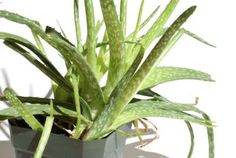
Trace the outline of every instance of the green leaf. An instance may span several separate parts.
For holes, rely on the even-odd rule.
[[[113,130],[124,124],[136,119],[148,117],[162,117],[175,119],[179,119],[207,126],[211,125],[209,121],[206,122],[205,119],[199,117],[195,115],[187,113],[185,113],[190,111],[194,112],[197,111],[201,112],[197,108],[191,105],[179,104],[175,104],[170,102],[160,101],[156,100],[158,101],[141,101],[134,103],[130,103],[117,118],[113,123],[111,129]]]
[[[124,38],[126,36],[126,32],[127,22],[127,0],[121,0],[120,5],[120,19],[121,25],[123,32]]]
[[[207,130],[208,137],[209,151],[209,158],[214,158],[215,156],[215,151],[214,153],[215,148],[214,141],[214,129],[212,127],[208,127]],[[207,122],[211,121],[210,117],[205,113],[202,113],[202,114],[206,121],[209,121]]]
[[[159,10],[160,6],[157,6],[147,18],[140,24],[139,31],[145,27],[147,25],[157,12]],[[132,32],[132,33],[128,35],[127,39],[129,40],[132,36],[134,32]]]
[[[97,60],[97,75],[96,75],[98,79],[99,81],[107,71],[108,69],[108,65],[106,65],[106,63],[109,59],[108,58],[107,48],[108,42],[105,46],[105,44],[100,46],[102,47],[100,48]],[[106,31],[105,30],[103,37],[102,43],[104,43],[108,41],[108,39]]]
[[[65,32],[62,27],[59,21],[57,19],[57,23],[64,38],[68,39]]]
[[[91,0],[84,0],[86,14],[87,22],[87,39],[86,43],[87,53],[87,61],[93,71],[96,72],[96,64],[97,60],[96,51],[96,34],[95,17],[94,12],[93,1]]]
[[[50,100],[53,100],[54,103],[58,105],[62,105],[72,107],[75,105],[69,102],[60,101],[55,99],[42,98],[38,97],[30,97],[16,96],[20,101],[24,103],[39,104],[50,104]],[[0,96],[0,101],[7,101],[7,98],[4,96]]]
[[[68,44],[74,47],[74,44],[72,43],[59,32],[55,29],[49,26],[46,26],[46,28],[45,33],[50,36],[54,38],[60,38],[58,39],[62,40]]]
[[[77,116],[77,120],[75,130],[74,138],[77,139],[80,137],[81,131],[80,124],[81,126],[81,110],[80,106],[79,91],[79,77],[78,77],[73,74],[72,73],[71,80],[74,92],[74,100],[76,108]]]
[[[175,108],[179,109],[183,111],[190,111],[195,112],[202,115],[206,122],[209,123],[209,126],[207,126],[208,141],[209,145],[209,158],[214,158],[214,132],[213,127],[214,127],[213,123],[208,115],[202,111],[196,108],[196,103],[194,104],[182,104],[174,102],[172,102],[156,93],[150,90],[146,89],[139,92],[142,96],[143,95],[155,98],[150,100],[152,100],[163,101],[169,103],[167,104],[172,104],[172,107],[170,108]],[[191,150],[190,151],[191,153]]]
[[[49,104],[30,104],[28,103],[24,105],[24,108],[31,112],[32,115],[50,115],[50,108]],[[72,118],[77,118],[77,114],[74,108],[66,106],[67,105],[55,105],[55,102],[54,105],[54,116],[60,116]],[[0,119],[1,121],[14,118],[21,117],[21,115],[14,107],[10,107],[5,109],[0,110]],[[81,116],[81,122],[87,124],[91,124],[91,121],[90,121],[82,115]]]
[[[28,52],[24,49],[18,45],[13,41],[9,39],[8,39],[4,41],[4,45],[5,44],[10,48],[14,50],[20,54],[24,57],[30,62],[43,72],[47,76],[58,84],[65,88],[65,91],[66,89],[69,93],[71,90],[71,88],[69,84],[65,81],[63,77],[57,74],[56,71],[53,70],[47,67],[39,61],[36,59]]]
[[[95,29],[96,28],[95,30],[97,31],[95,31],[96,33],[96,37],[97,37],[104,23],[104,21],[97,20],[96,25]]]
[[[191,143],[188,155],[188,158],[191,158],[192,156],[193,151],[194,147],[194,134],[193,129],[190,122],[186,121],[185,122],[188,128],[190,135],[191,139]]]
[[[121,79],[125,71],[123,67],[124,65],[125,58],[124,39],[123,32],[121,26],[121,24],[118,18],[115,5],[113,0],[100,0],[100,3],[103,15],[107,33],[109,41],[110,51],[110,59],[108,76],[106,86],[104,92],[105,102],[108,98],[120,79]]]
[[[109,102],[112,106],[112,102],[114,102],[114,99],[121,95],[122,90],[125,88],[133,76],[135,72],[140,64],[143,58],[145,50],[142,48],[137,56],[133,63],[129,69],[118,83],[116,87],[111,94],[109,98],[108,104]]]
[[[36,34],[32,32],[34,38],[37,45],[39,49],[41,54],[45,57],[47,56],[46,50],[45,50],[41,41],[39,37],[38,38],[38,34],[37,36]]]
[[[140,42],[144,48],[146,50],[150,45],[156,38],[159,35],[163,32],[163,28],[166,23],[175,9],[179,1],[180,0],[171,0],[161,14],[151,27],[144,35],[141,39]],[[138,46],[136,46],[132,52],[127,55],[126,62],[125,61],[126,66],[125,68],[127,69],[129,67],[139,51],[140,47]]]
[[[142,83],[147,76],[150,72],[153,67],[159,62],[158,58],[161,56],[164,50],[168,43],[176,32],[187,19],[189,18],[196,8],[197,7],[193,6],[188,9],[175,20],[175,21],[168,29],[158,42],[144,62],[129,82],[127,86],[122,90],[122,95],[118,96],[109,108],[108,108],[104,111],[102,113],[94,123],[90,130],[86,136],[86,139],[90,140],[98,137],[102,133],[106,133],[106,132],[110,127],[112,123],[120,114],[127,104],[131,101],[134,96],[138,91]]]
[[[19,15],[10,12],[4,11],[0,11],[0,17],[4,18],[11,21],[27,25],[31,30],[42,38],[61,53],[66,60],[70,60],[78,68],[80,76],[81,76],[85,77],[83,78],[85,82],[84,84],[88,86],[82,90],[81,91],[82,96],[86,101],[91,108],[93,113],[93,118],[94,118],[102,111],[105,104],[101,88],[100,87],[98,82],[94,73],[90,68],[83,56],[79,53],[78,54],[78,50],[66,42],[66,41],[59,38],[59,39],[53,36],[49,36],[52,34],[47,35],[42,29],[39,23]]]
[[[144,4],[144,0],[142,0],[140,6],[137,20],[136,25],[131,37],[130,41],[132,42],[136,42],[137,40],[137,36],[140,29],[140,27],[142,16]],[[134,45],[128,45],[126,51],[126,53],[132,53],[132,51],[134,47]]]
[[[86,85],[86,88],[85,86],[81,88],[81,95],[86,101],[90,107],[92,111],[93,116],[93,120],[103,109],[104,105],[105,105],[103,96],[102,91],[94,73],[89,66],[86,61],[80,53],[76,53],[76,49],[72,47],[63,41],[59,39],[53,38],[53,42],[55,42],[55,45],[57,49],[61,51],[61,52],[67,59],[71,60],[78,69],[79,71],[79,75],[82,76],[83,76],[84,85]]]
[[[49,115],[50,113],[50,108],[49,104],[30,104],[28,103],[23,106],[28,110],[26,111],[30,111],[32,115]],[[73,108],[65,107],[67,106],[58,105],[54,105],[55,107],[54,106],[55,111],[54,112],[54,116],[63,116],[67,117],[76,118],[76,112]],[[0,110],[0,120],[12,119],[13,118],[19,117],[21,116],[20,113],[18,113],[14,107],[10,107],[5,109]]]
[[[47,143],[49,139],[52,128],[53,127],[54,117],[48,116],[50,117],[46,117],[46,119],[42,134],[40,138],[39,142],[34,155],[34,158],[42,158],[44,150],[45,150]]]
[[[43,126],[40,123],[26,107],[25,109],[25,106],[15,95],[14,91],[11,89],[7,88],[4,90],[4,94],[9,101],[10,103],[10,105],[12,105],[24,120],[30,127],[34,130],[42,131],[43,130]]]
[[[193,38],[204,44],[208,45],[208,46],[216,48],[215,47],[217,46],[215,46],[203,39],[197,35],[185,29],[183,29],[183,32]]]
[[[191,69],[186,68],[172,67],[155,67],[144,81],[140,89],[141,90],[154,87],[155,86],[164,83],[177,80],[190,79],[206,81],[215,81],[213,80],[212,80],[209,74],[199,71]]]
[[[156,37],[156,35],[160,33],[165,24],[168,20],[175,9],[179,1],[180,0],[171,0],[169,3],[158,18],[155,22],[147,32],[140,42],[141,42],[145,49],[146,48],[147,48]]]
[[[61,74],[60,73],[50,61],[46,58],[45,53],[44,53],[33,44],[29,41],[26,39],[16,35],[8,33],[2,32],[0,32],[0,39],[10,39],[10,40],[15,42],[27,48],[33,52],[31,53],[34,53],[47,67],[54,71],[54,73],[55,73],[62,78],[63,78]],[[38,40],[39,40],[38,42],[41,43],[40,41],[38,37],[34,37]],[[41,46],[42,48],[40,49],[43,49],[43,47]],[[37,36],[36,34],[35,36]],[[41,45],[40,43],[39,45]]]
[[[79,0],[74,0],[74,17],[75,29],[76,33],[77,45],[78,52],[80,52],[80,54],[83,50],[83,48],[81,36],[81,30],[79,18]]]
[[[148,17],[144,20],[140,26],[140,30],[141,29],[147,25],[157,12],[159,10],[160,6],[157,6]]]

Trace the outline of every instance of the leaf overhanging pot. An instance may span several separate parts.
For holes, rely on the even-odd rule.
[[[51,134],[44,153],[43,158],[67,158],[65,157],[72,158],[123,158],[123,151],[125,144],[126,138],[122,136],[116,132],[104,139],[85,142],[69,138],[63,135]],[[11,140],[14,147],[15,151],[16,158],[32,158],[37,147],[41,134],[41,133],[27,128],[19,127],[10,124]],[[127,131],[131,128],[127,125],[122,127],[122,130]]]

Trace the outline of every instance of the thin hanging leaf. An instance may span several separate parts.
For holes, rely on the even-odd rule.
[[[214,140],[214,129],[212,127],[208,127],[207,130],[208,137],[209,151],[209,158],[214,158],[215,156],[215,147],[214,143],[215,145]],[[207,122],[211,121],[210,117],[205,113],[202,113],[202,114],[206,121],[209,121]]]
[[[207,121],[207,122],[203,119],[195,115],[191,115],[185,112],[190,111],[194,111],[195,113],[196,109],[197,108],[191,105],[180,104],[176,104],[162,101],[141,101],[139,102],[129,104],[113,123],[113,124],[111,129],[115,129],[117,128],[121,125],[136,119],[147,117],[154,117],[154,116],[158,117],[162,117],[176,119],[181,119],[192,122],[207,126],[212,126],[211,122]],[[200,110],[196,110],[198,111],[200,111]]]
[[[141,95],[157,98],[152,100],[158,101],[167,102],[167,103],[172,105],[171,109],[172,108],[176,108],[183,111],[192,111],[201,114],[205,120],[205,121],[209,123],[209,126],[207,128],[208,137],[209,147],[209,158],[214,158],[214,132],[213,127],[214,127],[213,123],[208,115],[202,111],[196,108],[195,105],[197,104],[197,100],[196,99],[196,103],[192,104],[182,104],[174,102],[172,102],[156,93],[150,90],[146,89],[146,90],[139,91],[141,92]]]
[[[177,80],[190,79],[206,81],[214,81],[208,73],[207,75],[207,73],[195,70],[186,68],[172,67],[155,67],[151,72],[149,76],[144,80],[140,89],[141,90],[154,87],[154,86],[168,82]]]
[[[25,109],[25,106],[15,95],[14,91],[11,89],[7,88],[4,90],[4,94],[9,101],[10,103],[16,110],[28,125],[34,130],[42,131],[43,129],[43,127],[40,123],[26,107]]]
[[[191,142],[190,149],[188,154],[188,158],[191,158],[193,153],[194,145],[194,134],[193,129],[190,122],[186,121],[185,122],[188,128],[190,134]]]

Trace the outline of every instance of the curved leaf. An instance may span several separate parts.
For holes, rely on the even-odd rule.
[[[32,31],[34,33],[38,35],[42,38],[53,47],[57,49],[63,56],[65,59],[70,61],[75,64],[78,68],[80,75],[84,77],[84,79],[85,83],[88,87],[84,89],[82,93],[84,98],[89,104],[90,105],[93,112],[93,118],[95,118],[103,109],[104,105],[105,105],[102,91],[94,73],[89,66],[83,56],[79,53],[77,49],[66,42],[64,40],[56,38],[53,36],[47,35],[42,29],[38,22],[32,20],[24,17],[20,15],[6,11],[0,10],[0,17],[18,23],[27,25]]]
[[[197,116],[186,113],[188,111],[201,112],[200,110],[195,107],[191,105],[179,104],[175,104],[170,102],[158,101],[142,101],[138,102],[129,104],[113,123],[111,129],[115,129],[124,124],[136,119],[147,117],[162,117],[175,119],[179,119],[191,122],[197,123],[202,125],[211,126],[209,122],[204,119]]]
[[[192,126],[190,122],[186,121],[185,122],[188,128],[190,135],[191,139],[191,143],[188,155],[188,158],[191,158],[192,156],[193,151],[194,147],[194,134]]]
[[[11,89],[7,88],[4,90],[4,94],[9,101],[10,103],[20,115],[24,120],[33,130],[37,130],[41,131],[43,130],[43,126],[41,124],[33,115],[31,111],[30,111],[26,108],[25,107],[23,103],[16,97],[14,91]]]
[[[141,90],[154,87],[155,86],[164,83],[177,80],[189,79],[207,81],[214,81],[208,73],[207,75],[207,73],[195,70],[186,68],[172,67],[155,67],[151,72],[148,77],[144,80],[140,89]]]
[[[46,58],[43,52],[42,53],[40,49],[39,49],[32,43],[26,39],[21,37],[20,36],[9,33],[4,32],[0,32],[0,39],[10,39],[15,42],[21,45],[22,45],[32,51],[32,53],[34,53],[46,66],[52,70],[59,76],[63,78],[62,76],[52,63]]]

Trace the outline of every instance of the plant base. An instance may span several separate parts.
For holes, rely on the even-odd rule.
[[[126,139],[119,134],[115,132],[105,139],[86,142],[69,138],[65,136],[55,134],[51,134],[44,153],[43,158],[123,158],[123,151],[125,144]],[[32,130],[27,128],[23,128],[11,125],[10,129],[11,135],[11,140],[14,147],[15,151],[16,158],[32,158],[36,149],[38,143],[41,135],[41,133]],[[129,130],[129,126],[124,126],[121,130]]]

